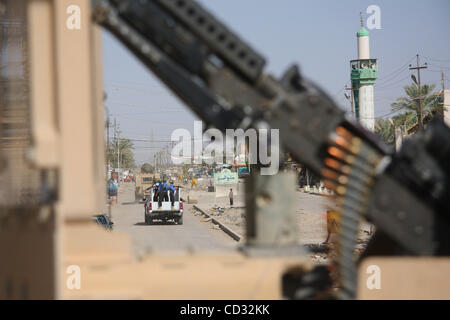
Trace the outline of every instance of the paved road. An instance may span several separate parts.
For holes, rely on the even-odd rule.
[[[210,223],[203,222],[201,216],[194,216],[191,211],[192,205],[184,204],[184,212],[183,225],[177,225],[170,222],[166,224],[145,225],[144,220],[144,211],[143,204],[134,203],[134,184],[130,183],[123,183],[119,190],[119,204],[112,207],[112,215],[114,223],[115,232],[123,232],[127,233],[132,237],[134,253],[139,253],[146,250],[150,250],[153,252],[162,252],[170,250],[181,250],[190,249],[208,251],[228,250],[236,246],[236,242],[223,233],[223,231],[214,229]]]

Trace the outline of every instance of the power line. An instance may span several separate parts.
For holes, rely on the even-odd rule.
[[[407,67],[410,62],[416,57],[415,56],[411,57],[409,60],[408,59],[406,63],[399,68],[390,73],[389,74],[382,77],[378,79],[378,81],[383,80],[390,77],[390,75],[391,75],[399,71],[403,71],[402,69]]]
[[[376,120],[384,118],[387,116],[394,114],[404,109],[406,107],[401,107],[403,108],[400,108],[396,110],[391,111],[388,113],[374,117],[372,118],[373,117],[361,118],[364,119],[374,119]]]
[[[160,143],[167,143],[178,142],[180,141],[174,140],[152,140],[154,141],[147,139],[141,139],[125,138],[131,141],[140,142],[146,142],[153,143],[151,142]],[[196,139],[192,138],[188,140],[191,141],[196,141],[211,142],[211,140],[205,139]]]
[[[378,89],[392,88],[396,88],[400,85],[404,85],[404,83],[400,83],[403,81],[411,77],[410,76],[410,75],[407,76],[401,79],[396,80],[397,84],[390,83],[388,84],[384,83],[383,85],[379,86],[375,85],[375,89],[380,90]]]
[[[375,100],[373,101],[389,102],[395,101],[398,97],[378,97],[373,99]]]
[[[333,95],[333,99],[335,99],[339,94],[345,90],[345,87],[344,87],[340,89],[337,93]]]
[[[377,79],[377,83],[381,83],[384,84],[388,82],[390,82],[395,79],[399,76],[401,75],[408,70],[406,66],[402,69],[402,70],[396,73],[389,77],[385,77],[382,79]]]
[[[178,126],[182,126],[186,124],[185,122],[166,122],[156,121],[152,119],[139,118],[137,119],[130,118],[126,116],[121,116],[122,120],[123,119],[134,121],[145,121],[150,122],[151,125],[167,125],[169,126],[173,125]]]
[[[446,71],[450,70],[450,67],[440,65],[430,64],[429,65],[429,66],[434,67],[441,69],[448,70]]]
[[[121,131],[124,133],[128,135],[139,136],[144,137],[148,137],[148,134],[135,133],[128,131]],[[166,135],[159,135],[154,137],[161,138],[165,138],[168,136]]]
[[[163,109],[167,107],[165,106],[158,106],[140,105],[132,104],[124,102],[113,101],[109,101],[108,104],[113,104],[127,106],[131,107],[148,108],[154,108]],[[183,111],[187,109],[179,108],[173,108],[167,110],[172,110]]]
[[[433,72],[441,73],[441,70],[432,69],[428,69],[428,71]]]
[[[161,150],[165,149],[163,147],[159,147],[145,146],[136,146],[135,149],[132,150],[136,150],[149,149],[156,150]]]
[[[436,59],[425,56],[422,56],[425,58],[432,61],[441,62],[450,62],[450,59]]]
[[[163,90],[166,88],[162,86],[153,86],[155,85],[150,83],[146,83],[131,81],[117,80],[111,79],[113,80],[109,80],[105,83],[108,85],[116,86],[118,84],[124,84],[129,85],[127,84],[151,87],[155,88],[159,90]],[[112,84],[112,83],[116,83],[117,84]]]
[[[140,89],[128,87],[118,86],[104,86],[106,87],[116,91],[125,90],[142,93],[146,94],[157,95],[171,96],[174,97],[175,95],[168,92],[156,91]]]
[[[142,113],[111,113],[111,115],[118,116],[137,116],[148,115],[166,113],[177,113],[181,111],[175,110],[166,110],[164,111],[153,111]]]

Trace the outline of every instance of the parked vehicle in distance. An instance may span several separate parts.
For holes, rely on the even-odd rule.
[[[151,173],[140,173],[135,175],[135,201],[139,201],[149,196],[150,194],[150,190],[146,190],[151,187],[152,187],[155,182],[154,179],[157,180],[160,178],[160,175],[156,173],[157,174]]]
[[[114,224],[110,218],[105,214],[98,214],[100,215],[93,216],[92,219],[94,221],[100,226],[101,226],[108,230],[112,230],[113,228],[113,224]]]
[[[238,169],[238,178],[243,178],[249,176],[249,171],[247,167],[241,167],[239,168]]]

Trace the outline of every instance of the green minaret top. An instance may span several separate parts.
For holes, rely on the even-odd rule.
[[[361,27],[359,31],[357,33],[357,37],[369,36],[369,32],[364,28],[364,22],[362,12],[360,12],[360,21]]]
[[[369,36],[369,32],[363,27],[361,27],[361,28],[357,33],[357,37]]]

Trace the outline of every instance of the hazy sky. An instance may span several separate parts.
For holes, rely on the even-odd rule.
[[[378,58],[379,76],[374,90],[375,100],[375,117],[390,116],[390,104],[399,96],[403,95],[403,86],[411,82],[408,65],[415,62],[415,54],[420,54],[422,63],[427,62],[429,67],[421,73],[423,83],[434,83],[439,90],[441,85],[441,67],[444,67],[446,88],[450,88],[450,0],[417,1],[413,0],[382,1],[348,0],[343,1],[255,0],[203,0],[199,1],[267,58],[265,71],[279,77],[292,62],[299,64],[302,74],[322,86],[341,108],[350,111],[350,105],[344,96],[344,86],[349,84],[349,60],[357,58],[356,33],[360,27],[359,12],[363,12],[365,22],[368,16],[365,9],[371,5],[378,5],[381,10],[381,29],[369,30],[371,57]],[[165,144],[174,128],[183,128],[192,130],[195,117],[177,98],[118,42],[105,30],[103,40],[104,85],[108,96],[106,104],[112,117],[117,117],[122,136],[135,139],[135,154],[138,164],[153,159],[153,151]],[[150,140],[153,131],[154,144],[141,140]]]

